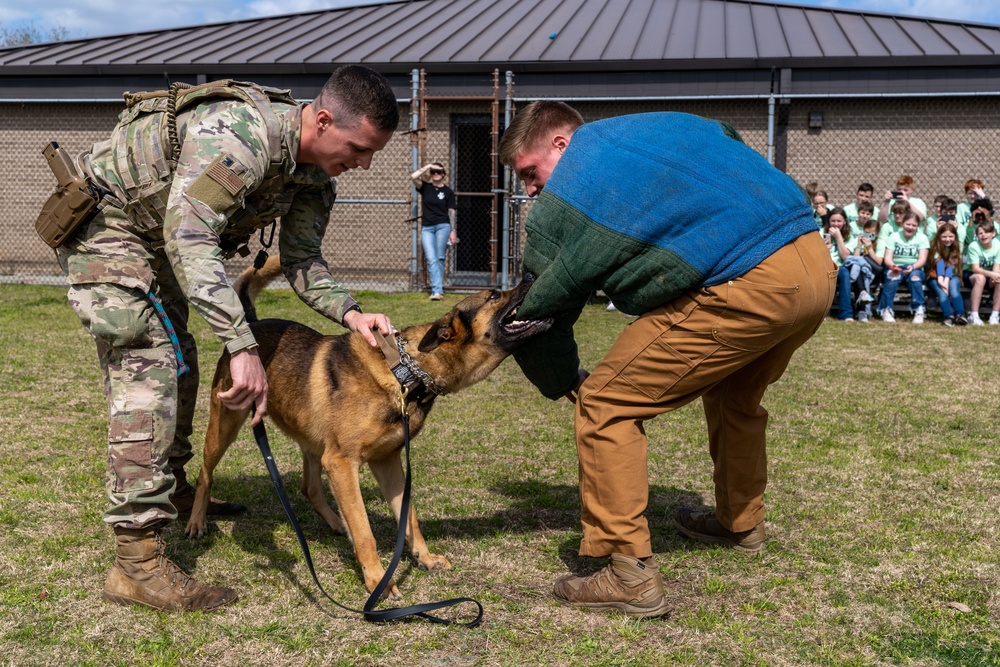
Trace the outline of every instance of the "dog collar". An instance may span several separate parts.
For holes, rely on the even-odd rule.
[[[394,331],[392,335],[396,342],[395,346],[389,343],[378,329],[372,329],[373,334],[386,360],[389,369],[400,384],[404,395],[412,395],[419,386],[423,386],[434,395],[442,395],[446,393],[438,387],[431,376],[419,366],[405,350],[406,341]]]

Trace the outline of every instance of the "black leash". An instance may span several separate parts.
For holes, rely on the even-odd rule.
[[[401,510],[394,555],[382,579],[372,592],[361,611],[343,605],[331,597],[321,585],[315,572],[307,542],[286,494],[269,445],[263,420],[253,427],[253,433],[280,501],[294,529],[313,580],[326,598],[345,611],[362,614],[368,622],[386,622],[412,615],[418,616],[435,623],[452,624],[457,622],[434,616],[428,612],[466,602],[473,602],[478,608],[478,614],[472,621],[460,624],[472,628],[477,627],[483,619],[483,606],[475,599],[464,597],[431,603],[426,603],[404,607],[379,610],[374,609],[399,564],[405,543],[405,534],[409,511],[411,479],[410,455],[409,417],[405,410],[405,399],[402,399],[406,470]]]

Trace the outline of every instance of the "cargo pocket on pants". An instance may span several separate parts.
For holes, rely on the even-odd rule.
[[[109,461],[108,470],[113,476],[112,485],[114,493],[128,493],[153,488],[153,414],[143,411],[136,411],[117,415],[112,420],[109,429]]]
[[[712,333],[715,339],[726,345],[742,351],[757,352],[767,349],[784,338],[797,320],[800,307],[799,286],[766,285],[739,279],[711,288],[725,299],[725,308],[713,326]]]

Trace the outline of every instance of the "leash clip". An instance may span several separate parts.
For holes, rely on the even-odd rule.
[[[400,385],[400,403],[401,415],[405,421],[407,417],[406,406],[406,399],[410,393],[410,389],[414,386],[412,383],[408,385]]]

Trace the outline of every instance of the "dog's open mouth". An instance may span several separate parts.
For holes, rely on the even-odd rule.
[[[552,325],[553,319],[549,318],[534,320],[523,320],[517,319],[517,313],[520,303],[514,304],[501,318],[500,327],[505,338],[510,342],[515,342],[545,331]]]
[[[514,308],[502,321],[502,325],[506,333],[510,335],[517,335],[529,331],[536,326],[545,323],[547,320],[517,320],[516,317],[518,308]]]

